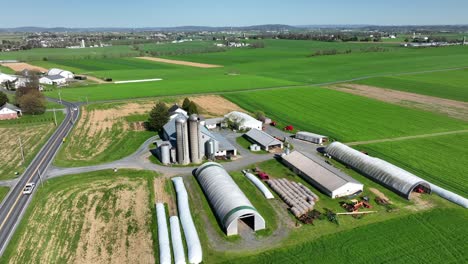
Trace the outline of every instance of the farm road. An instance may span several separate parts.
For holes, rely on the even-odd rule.
[[[364,141],[360,141],[345,143],[345,144],[349,146],[362,145],[377,143],[388,142],[400,141],[404,140],[421,138],[425,138],[438,136],[456,134],[464,133],[468,133],[468,130],[459,130],[457,131],[452,131],[436,133],[426,134],[411,136],[400,137],[394,138],[383,139]]]
[[[157,137],[152,137],[145,141],[139,149],[131,155],[125,158],[116,161],[98,165],[82,167],[62,168],[51,166],[46,174],[47,178],[51,178],[74,174],[78,174],[82,173],[116,168],[121,169],[125,168],[150,170],[158,172],[168,177],[176,175],[184,175],[191,174],[193,170],[199,166],[181,167],[177,167],[163,166],[152,163],[148,159],[151,154],[149,150],[153,141],[157,139]],[[242,151],[242,156],[240,159],[230,162],[223,163],[223,166],[229,171],[241,169],[252,164],[262,162],[267,160],[273,158],[273,154],[269,154],[261,155],[253,154],[247,151]],[[234,144],[236,142],[230,142]]]

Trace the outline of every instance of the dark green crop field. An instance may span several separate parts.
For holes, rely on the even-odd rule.
[[[323,88],[305,87],[287,89],[228,94],[224,96],[250,112],[262,110],[270,117],[277,121],[282,125],[291,124],[298,129],[319,133],[344,142],[389,138],[447,131],[468,129],[468,123],[443,116],[419,110],[402,107],[379,101]]]
[[[446,71],[421,74],[407,75],[388,77],[379,77],[358,81],[358,83],[363,84],[415,93],[461,101],[468,102],[468,69],[462,69],[460,70]]]
[[[254,256],[236,259],[225,263],[312,263],[403,263],[464,263],[468,262],[466,238],[468,234],[468,215],[465,209],[439,210],[412,215],[399,219],[395,219],[384,222],[356,228],[352,230],[330,235],[317,240],[289,247],[268,251]]]

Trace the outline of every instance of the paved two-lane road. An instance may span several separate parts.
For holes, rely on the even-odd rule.
[[[40,175],[45,172],[53,159],[64,139],[73,127],[79,115],[79,109],[77,105],[63,101],[61,102],[67,109],[67,113],[64,120],[42,148],[25,171],[18,180],[17,184],[13,188],[4,200],[0,208],[0,256],[2,255],[18,224],[21,219],[22,215],[29,204],[40,183]],[[31,195],[23,195],[23,187],[30,182],[36,183],[36,187]]]

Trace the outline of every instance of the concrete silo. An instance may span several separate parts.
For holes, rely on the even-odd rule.
[[[176,119],[176,124],[177,156],[177,160],[179,164],[186,165],[190,163],[189,154],[189,142],[188,135],[187,120],[181,117]]]
[[[165,165],[170,164],[170,152],[171,146],[168,144],[162,144],[160,147],[160,158],[161,162]]]
[[[201,136],[200,127],[198,115],[194,114],[189,117],[189,129],[190,151],[190,158],[193,164],[194,163],[201,163],[200,146],[200,138]]]

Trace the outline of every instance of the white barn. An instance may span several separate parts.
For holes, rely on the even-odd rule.
[[[245,113],[240,112],[236,111],[234,111],[224,116],[226,117],[225,118],[233,122],[237,123],[239,131],[240,130],[246,130],[255,129],[262,130],[262,122],[256,119]]]
[[[299,151],[295,151],[287,155],[282,156],[283,163],[303,178],[312,185],[326,194],[333,198],[335,198],[352,195],[363,191],[364,185],[353,178],[336,169],[317,158],[312,157],[312,155],[307,156]]]
[[[40,84],[55,85],[59,85],[66,84],[67,80],[66,78],[61,75],[49,75],[40,78],[39,81]]]
[[[16,119],[20,116],[22,115],[22,110],[17,107],[11,104],[7,103],[0,107],[0,120]]]
[[[56,68],[51,68],[47,73],[48,77],[49,76],[59,75],[67,79],[72,79],[74,78],[74,74],[72,72]]]

